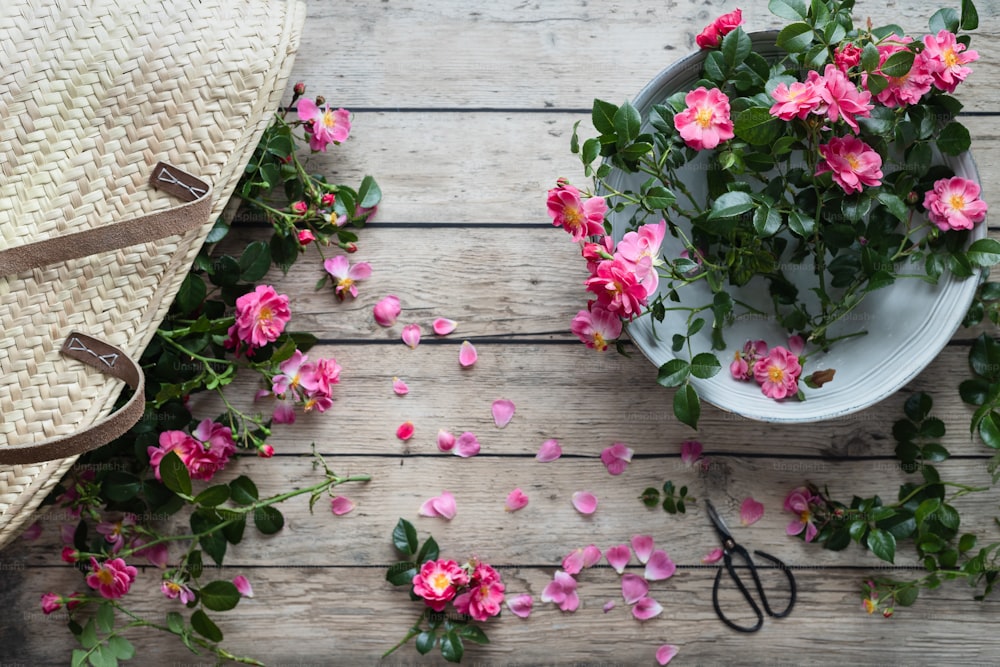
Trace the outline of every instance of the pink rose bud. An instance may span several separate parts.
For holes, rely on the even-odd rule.
[[[271,458],[274,454],[274,447],[268,444],[266,444],[258,449],[258,456],[262,458]]]
[[[321,205],[327,207],[332,206],[335,202],[335,195],[332,193],[325,193],[321,198]]]
[[[299,200],[291,204],[291,209],[294,213],[302,215],[308,211],[308,204],[304,201]]]
[[[358,249],[357,244],[353,242],[349,242],[343,246],[344,250],[348,253],[355,253]]]
[[[67,546],[63,548],[61,554],[61,558],[64,562],[69,563],[75,563],[78,559],[79,555],[76,549]]]
[[[311,230],[301,230],[298,234],[298,240],[300,244],[304,246],[309,244],[310,242],[315,241],[315,237]]]
[[[326,101],[324,97],[322,96],[316,96],[315,101],[316,106],[320,106],[320,107],[324,106]]]
[[[293,92],[295,95],[300,96],[304,94],[306,90],[306,86],[304,82],[301,81],[294,83]]]

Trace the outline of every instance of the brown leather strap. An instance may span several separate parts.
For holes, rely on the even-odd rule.
[[[95,449],[113,440],[131,428],[143,415],[145,404],[144,375],[139,365],[119,348],[78,332],[72,332],[64,343],[60,351],[64,355],[78,360],[99,370],[105,374],[125,381],[135,392],[123,407],[95,423],[70,435],[57,437],[39,443],[5,447],[0,447],[0,464],[24,464],[70,457]]]
[[[0,251],[0,275],[11,275],[46,265],[143,243],[186,232],[202,225],[209,219],[212,189],[210,184],[178,168],[160,161],[152,171],[149,182],[152,187],[171,194],[185,202],[172,208],[78,232],[71,233]]]

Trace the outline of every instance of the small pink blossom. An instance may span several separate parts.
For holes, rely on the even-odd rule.
[[[404,442],[410,440],[413,436],[415,429],[414,424],[410,421],[405,421],[396,429],[396,437]]]
[[[423,503],[418,512],[419,516],[432,517],[439,517],[450,521],[457,513],[457,508],[454,495],[445,490],[440,496],[430,498]]]
[[[402,328],[401,338],[404,343],[405,344],[412,349],[414,349],[419,345],[421,337],[421,327],[417,324],[408,324]]]
[[[86,576],[86,583],[92,588],[97,590],[102,597],[109,599],[117,599],[127,594],[137,575],[137,568],[127,565],[122,558],[107,559],[104,563],[99,563],[95,558],[91,557],[91,573]]]
[[[454,435],[448,431],[440,429],[437,438],[437,446],[439,451],[446,452],[452,451],[454,448],[456,443],[456,439]]]
[[[235,321],[229,330],[228,348],[236,347],[240,342],[248,344],[252,348],[261,347],[276,340],[283,331],[291,316],[288,306],[288,297],[277,293],[270,285],[258,285],[254,291],[240,296],[236,301]]]
[[[238,575],[233,578],[232,582],[242,597],[253,598],[254,594],[252,587],[246,576],[242,575]]]
[[[937,35],[927,35],[923,37],[924,47],[923,54],[927,60],[934,82],[935,87],[947,93],[952,93],[960,82],[964,81],[971,72],[971,68],[964,66],[978,59],[978,53],[973,50],[966,51],[966,46],[956,40],[956,35],[946,30],[940,30]]]
[[[439,559],[432,561],[428,561],[423,564],[418,574],[414,576],[412,582],[414,594],[424,599],[426,604],[435,611],[443,611],[447,603],[456,596],[458,588],[465,585],[469,582],[469,577],[466,571],[453,560]]]
[[[882,159],[878,152],[858,138],[848,137],[832,137],[828,143],[818,146],[822,158],[817,166],[816,175],[832,171],[834,181],[848,194],[862,191],[862,186],[876,187],[881,184],[882,172]]]
[[[720,90],[714,88],[710,90],[703,87],[688,92],[685,98],[686,109],[674,116],[674,124],[681,137],[689,147],[697,150],[714,149],[722,142],[734,138],[733,123],[730,117],[730,107],[729,98]]]
[[[605,557],[609,565],[619,574],[623,573],[631,558],[631,551],[627,544],[621,544],[608,548],[605,552]]]
[[[392,382],[393,390],[396,395],[403,396],[407,395],[409,392],[409,388],[406,382],[397,377],[394,377]]]
[[[846,73],[849,69],[858,65],[861,59],[862,50],[853,43],[847,43],[835,49],[834,58],[834,64],[842,71]]]
[[[522,594],[507,599],[506,604],[512,613],[521,618],[528,618],[532,612],[533,606],[533,599],[531,595],[526,594]]]
[[[161,591],[163,595],[169,599],[178,599],[180,603],[185,605],[190,601],[194,600],[195,596],[189,587],[182,583],[174,580],[166,580],[161,583]]]
[[[340,300],[344,300],[348,294],[353,298],[358,295],[357,282],[370,278],[372,272],[371,265],[367,262],[360,262],[353,264],[343,255],[338,255],[325,260],[324,265],[325,270],[335,279],[335,294]]]
[[[668,664],[678,653],[679,649],[676,645],[664,644],[659,647],[656,652],[656,659],[659,665],[664,666]]]
[[[740,521],[743,526],[748,526],[752,525],[761,519],[764,513],[764,505],[751,497],[747,497],[741,504],[740,513]]]
[[[466,368],[470,367],[476,363],[478,356],[476,349],[473,344],[468,341],[463,341],[460,347],[459,356],[459,362],[462,367]]]
[[[723,558],[724,553],[721,548],[715,548],[709,552],[701,558],[701,562],[705,564],[713,564],[719,561]]]
[[[619,316],[596,305],[589,310],[580,310],[571,322],[570,330],[575,335],[589,348],[602,352],[607,349],[609,341],[613,341],[620,337],[623,327]]]
[[[814,80],[811,78],[805,82],[794,82],[790,86],[783,82],[779,84],[771,93],[771,97],[775,100],[769,111],[771,115],[785,121],[790,121],[794,118],[804,119],[811,113],[817,110],[823,103],[819,88]]]
[[[547,209],[554,226],[561,227],[572,236],[573,241],[582,241],[591,236],[602,235],[604,231],[604,217],[607,207],[603,197],[591,197],[583,200],[578,189],[569,184],[561,183],[557,187],[548,191],[547,202]]]
[[[988,209],[987,203],[980,199],[980,188],[974,181],[957,177],[941,179],[935,182],[932,189],[926,192],[923,203],[927,210],[928,218],[943,231],[954,230],[968,230],[985,219]]]
[[[528,498],[520,488],[514,488],[508,495],[504,504],[505,508],[505,511],[512,512],[519,510],[526,506],[529,502]]]
[[[833,64],[827,64],[822,78],[823,84],[819,89],[820,96],[825,103],[825,108],[823,112],[831,122],[836,122],[840,117],[849,125],[856,135],[860,131],[856,117],[869,117],[874,105],[870,103],[871,93],[866,90],[859,90],[856,84],[849,79],[847,75]]]
[[[631,461],[635,451],[622,443],[613,443],[612,445],[604,449],[600,456],[602,462],[610,474],[616,476],[623,473]]]
[[[80,557],[79,551],[71,546],[65,546],[61,551],[61,561],[68,563],[75,563]]]
[[[476,456],[480,451],[481,447],[480,443],[474,433],[467,431],[458,436],[454,450],[454,454],[460,457],[465,458]]]
[[[339,144],[347,139],[351,128],[350,113],[342,107],[334,110],[327,106],[319,107],[312,99],[303,98],[298,101],[297,113],[299,120],[309,123],[307,130],[309,137],[310,148],[315,151],[325,151],[328,144],[333,143]]]
[[[598,500],[593,493],[585,491],[577,491],[572,496],[572,503],[575,509],[582,514],[587,515],[593,514],[597,510]]]
[[[626,604],[630,605],[634,604],[646,596],[649,590],[649,582],[644,578],[635,574],[629,573],[625,573],[621,579],[621,590],[623,598]]]
[[[635,231],[626,232],[618,244],[615,253],[634,265],[636,275],[646,292],[648,298],[656,293],[658,286],[658,275],[656,269],[657,263],[662,263],[659,258],[661,245],[666,233],[666,221],[661,219],[659,223],[647,223],[641,226]]]
[[[683,441],[681,444],[681,453],[680,457],[683,464],[690,466],[702,458],[703,447],[701,443],[697,441]]]
[[[654,549],[654,541],[651,535],[634,535],[631,540],[632,547],[638,559],[641,564],[646,564]]]
[[[129,528],[136,525],[136,519],[135,515],[126,513],[120,521],[112,522],[106,521],[98,523],[96,527],[96,532],[104,536],[107,543],[111,545],[111,553],[118,553],[124,544],[126,532],[129,532]]]
[[[209,480],[224,467],[236,449],[229,427],[224,426],[207,419],[200,422],[193,434],[189,435],[181,431],[165,431],[159,435],[159,447],[148,447],[147,451],[157,479],[161,479],[159,467],[163,457],[171,451],[175,451],[182,461],[193,479]]]
[[[439,336],[444,336],[453,332],[457,326],[457,322],[444,318],[436,318],[432,323],[432,327],[435,334]]]
[[[563,611],[574,612],[579,606],[579,598],[576,591],[577,587],[577,582],[572,576],[565,572],[557,570],[554,575],[553,581],[549,582],[542,591],[541,598],[543,602],[553,602]]]
[[[584,569],[589,568],[597,564],[600,560],[602,556],[600,549],[592,544],[586,547],[578,548],[571,552],[562,560],[562,569],[569,574],[573,575],[577,574]]]
[[[640,621],[648,620],[657,616],[662,613],[663,609],[662,605],[652,598],[644,597],[636,602],[632,609],[633,616]]]
[[[331,511],[336,516],[342,516],[354,510],[356,505],[352,500],[344,496],[336,496],[331,499]]]
[[[924,94],[930,91],[934,83],[926,50],[917,53],[909,71],[901,77],[886,76],[880,67],[893,55],[909,49],[908,45],[913,42],[912,37],[892,35],[877,47],[879,55],[879,66],[875,71],[886,79],[887,83],[886,87],[875,95],[876,100],[888,108],[903,107],[918,103]],[[863,76],[863,83],[867,84],[867,72]]]
[[[513,418],[515,411],[515,404],[510,399],[497,399],[492,404],[491,409],[494,422],[498,428],[504,428]]]
[[[813,521],[812,504],[818,500],[807,487],[801,486],[790,491],[784,502],[784,510],[797,515],[797,519],[790,522],[786,528],[786,535],[798,535],[804,533],[805,542],[810,542],[818,535],[818,530]]]
[[[394,295],[388,295],[376,303],[373,308],[373,312],[374,318],[377,324],[383,327],[391,327],[396,321],[401,312],[400,300]]]
[[[266,443],[258,448],[258,456],[265,459],[273,457],[275,451],[272,445]]]
[[[322,195],[320,200],[320,204],[325,207],[332,207],[336,200],[335,194],[331,192],[327,192]]]
[[[696,44],[702,49],[715,49],[721,46],[722,38],[737,27],[743,24],[742,11],[738,8],[732,12],[722,15],[717,18],[698,35],[696,37]]]
[[[293,212],[300,215],[305,214],[308,210],[308,204],[304,201],[298,200],[300,201],[293,202],[290,207]]]
[[[754,374],[756,381],[760,384],[762,393],[772,399],[779,400],[795,396],[799,391],[797,382],[802,371],[801,366],[796,356],[783,347],[775,346],[769,351],[768,356],[757,361],[754,367]]]
[[[493,567],[484,563],[477,563],[473,569],[470,580],[468,589],[455,598],[454,604],[457,611],[481,622],[499,614],[505,595],[505,587],[499,575]]]
[[[540,462],[547,463],[555,460],[561,457],[562,453],[562,449],[557,440],[553,439],[550,439],[543,442],[535,458]]]
[[[50,592],[41,595],[40,602],[43,613],[47,615],[59,610],[62,606],[62,598],[54,593]]]
[[[635,265],[616,255],[613,259],[600,261],[596,266],[594,274],[585,281],[585,289],[596,295],[598,307],[609,312],[630,320],[638,314],[647,302],[647,294],[635,271]]]
[[[644,577],[650,581],[657,581],[669,578],[673,575],[676,569],[676,565],[663,549],[656,549],[649,555],[644,573]]]

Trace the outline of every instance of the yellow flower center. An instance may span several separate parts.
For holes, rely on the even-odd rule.
[[[871,614],[877,609],[877,605],[876,601],[869,598],[864,599],[864,607],[867,613]]]
[[[338,281],[338,288],[345,290],[349,290],[353,284],[354,280],[350,278],[344,277]]]
[[[180,593],[181,588],[176,582],[170,581],[166,583],[166,587],[173,593]]]
[[[489,586],[484,584],[485,585],[481,585],[480,590],[480,596],[483,598],[487,598],[489,597],[489,593],[490,591]]]
[[[575,229],[580,227],[583,220],[583,216],[579,208],[567,206],[564,211],[565,226],[571,228]]]
[[[103,584],[108,585],[112,584],[114,580],[114,576],[112,572],[108,569],[102,567],[97,573],[97,579]]]
[[[259,322],[268,322],[274,318],[274,311],[269,307],[265,306],[260,309],[257,318]]]
[[[846,160],[852,169],[853,170],[857,170],[860,164],[858,159],[856,155],[852,153],[850,153],[845,156]]]
[[[450,585],[451,581],[449,576],[444,573],[437,573],[431,577],[431,586],[437,591],[443,591]]]
[[[952,194],[948,200],[949,205],[951,209],[957,211],[961,211],[965,208],[966,204],[964,197],[960,194]]]
[[[953,48],[949,48],[944,51],[942,55],[944,61],[948,67],[953,67],[959,64],[959,57],[956,53]]]
[[[807,509],[800,512],[800,522],[804,524],[808,523],[811,519],[811,512]]]
[[[333,128],[336,124],[336,120],[334,115],[331,110],[327,109],[322,115],[321,120],[322,125],[328,128]]]
[[[708,107],[702,107],[698,109],[695,117],[695,121],[701,128],[706,129],[710,127],[714,115],[712,109]]]
[[[607,343],[603,336],[599,333],[595,332],[593,336],[596,351],[604,351],[607,347]]]
[[[785,375],[784,370],[776,366],[771,366],[768,370],[768,377],[770,381],[776,384],[781,383],[783,380]]]

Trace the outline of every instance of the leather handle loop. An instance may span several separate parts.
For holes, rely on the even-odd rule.
[[[135,392],[123,407],[88,427],[69,435],[52,438],[42,442],[16,446],[0,447],[0,464],[25,464],[70,457],[98,448],[123,434],[142,417],[145,405],[144,375],[138,364],[127,354],[115,346],[78,332],[71,332],[59,352],[64,355],[78,360],[97,369],[105,374],[125,381]]]
[[[62,235],[27,244],[0,250],[0,275],[12,275],[47,265],[131,246],[183,233],[201,226],[208,220],[211,209],[212,185],[166,162],[159,162],[152,170],[149,181],[151,186],[181,199],[184,203],[168,209],[82,231]]]

